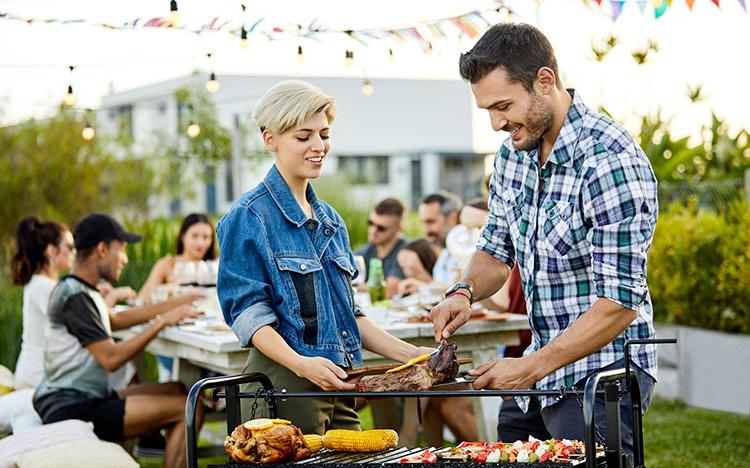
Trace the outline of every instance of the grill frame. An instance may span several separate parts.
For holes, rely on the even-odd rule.
[[[630,367],[629,348],[630,344],[659,344],[676,343],[676,338],[660,339],[629,340],[624,343],[626,368],[598,372],[589,376],[585,382],[583,394],[584,439],[586,454],[597,454],[584,460],[586,468],[605,466],[612,468],[645,468],[640,386],[635,373]],[[263,388],[263,396],[268,404],[269,417],[276,417],[276,399],[297,398],[376,397],[380,398],[405,397],[474,397],[559,396],[564,397],[568,395],[581,396],[581,391],[562,388],[556,391],[536,390],[451,390],[395,392],[354,392],[348,391],[326,392],[291,392],[276,390],[268,377],[260,372],[227,376],[205,378],[195,383],[189,392],[186,405],[186,447],[188,468],[197,468],[197,436],[195,428],[197,406],[202,390],[225,387],[225,392],[214,391],[213,397],[226,399],[227,434],[231,433],[242,421],[240,406],[240,398],[256,398],[256,393],[246,393],[239,390],[241,384],[260,383]],[[360,460],[360,463],[318,463],[319,457],[314,457],[296,462],[265,465],[269,468],[288,468],[292,463],[318,468],[380,468],[392,462],[379,461],[371,463],[362,463],[368,456],[377,457],[377,454],[354,454],[343,458],[335,457],[334,460]],[[621,395],[630,392],[634,452],[632,458],[623,455],[621,449],[620,405]],[[601,394],[605,396],[605,414],[608,428],[604,457],[596,452],[595,429],[595,397]],[[570,464],[530,463],[507,463],[440,462],[433,464],[436,468],[456,468],[459,463],[461,468],[485,468],[490,465],[506,468],[520,467],[524,468],[574,466]],[[247,467],[243,464],[229,463],[215,466],[228,467]],[[414,448],[409,454],[422,452],[425,448]],[[405,468],[414,468],[419,464],[403,464]],[[624,380],[625,384],[621,392],[620,381]],[[391,452],[381,453],[384,458]],[[598,390],[603,384],[604,390]]]

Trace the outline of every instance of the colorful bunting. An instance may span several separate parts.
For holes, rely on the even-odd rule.
[[[667,1],[665,0],[661,0],[661,2],[659,6],[654,8],[654,14],[656,19],[658,19],[667,11],[668,7]]]
[[[621,0],[617,1],[612,1],[612,20],[615,22],[620,15],[625,2],[624,0]]]

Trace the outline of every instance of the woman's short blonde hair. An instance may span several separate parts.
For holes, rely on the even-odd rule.
[[[324,112],[330,125],[335,120],[335,104],[333,98],[325,93],[317,87],[307,82],[298,80],[289,80],[278,83],[271,88],[260,98],[253,112],[253,117],[262,133],[266,129],[276,133],[283,133],[301,124],[315,114]]]

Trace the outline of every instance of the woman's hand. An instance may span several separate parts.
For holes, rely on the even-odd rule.
[[[292,369],[298,376],[305,378],[322,389],[327,391],[334,390],[354,390],[355,386],[353,383],[342,382],[347,376],[345,371],[326,358],[320,357],[309,357],[301,356],[296,370]]]
[[[407,278],[400,281],[398,285],[398,293],[404,296],[412,294],[417,292],[421,286],[425,285],[426,283],[422,281],[412,278]]]

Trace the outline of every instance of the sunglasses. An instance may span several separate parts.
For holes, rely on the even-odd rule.
[[[371,220],[369,218],[368,221],[368,227],[375,227],[378,232],[385,232],[389,230],[389,227],[387,226],[377,224]]]

